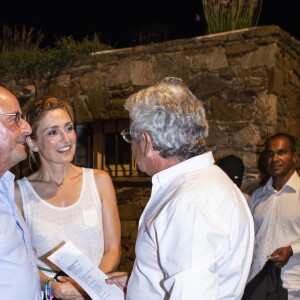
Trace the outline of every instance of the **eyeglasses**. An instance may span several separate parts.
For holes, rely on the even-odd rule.
[[[19,112],[15,112],[17,113],[0,113],[0,116],[14,116],[11,121],[16,123],[16,125],[20,126],[21,122],[22,122],[23,118],[22,114]]]
[[[127,143],[131,143],[132,139],[130,132],[128,128],[125,129],[120,133],[123,138]]]

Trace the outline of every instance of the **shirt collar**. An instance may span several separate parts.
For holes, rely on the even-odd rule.
[[[14,180],[15,176],[14,174],[9,171],[6,171],[2,177],[0,177],[0,180],[3,181],[7,181]]]
[[[295,170],[294,172],[289,179],[284,185],[279,192],[288,188],[290,188],[295,191],[297,190],[300,184],[300,178],[297,172]],[[273,185],[273,181],[272,177],[270,177],[267,183],[264,187],[263,189],[264,193],[266,190],[272,190],[273,192],[274,188]]]
[[[14,199],[14,180],[15,176],[9,171],[7,171],[0,179],[0,195],[1,193],[0,200],[3,201],[9,201],[9,203],[13,203]]]
[[[183,176],[188,173],[201,169],[203,169],[210,166],[214,164],[215,160],[214,159],[211,151],[205,153],[192,158],[188,159],[173,166],[157,173],[152,177],[152,182],[153,186],[159,185],[162,186],[171,181],[176,177],[181,176]]]

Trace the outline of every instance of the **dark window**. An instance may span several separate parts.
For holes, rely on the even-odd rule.
[[[77,134],[76,150],[73,162],[78,166],[83,167],[93,168],[93,129],[90,123],[87,123],[83,124],[76,124],[75,126],[76,136]]]
[[[116,133],[109,133],[105,134],[105,165],[122,164],[130,164],[131,162],[131,153],[130,144],[126,143],[120,134],[118,132]]]
[[[138,176],[138,172],[135,164],[132,157],[131,149],[131,145],[125,142],[120,134],[123,129],[129,126],[129,120],[125,119],[117,119],[119,120],[98,121],[93,123],[94,133],[94,138],[93,136],[94,143],[93,147],[94,151],[94,162],[93,164],[95,168],[103,169],[108,171],[112,177]]]

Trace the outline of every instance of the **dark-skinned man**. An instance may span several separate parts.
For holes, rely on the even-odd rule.
[[[266,168],[270,178],[266,184],[255,191],[252,195],[250,203],[250,208],[254,218],[255,232],[255,241],[253,261],[250,272],[249,279],[258,273],[268,259],[272,260],[277,268],[281,268],[281,277],[283,282],[283,286],[288,290],[288,300],[300,299],[300,179],[295,169],[298,156],[296,149],[296,140],[293,136],[283,133],[277,133],[269,138],[265,144],[265,156]]]

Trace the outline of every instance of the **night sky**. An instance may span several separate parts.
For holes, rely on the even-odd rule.
[[[11,26],[17,25],[20,29],[24,24],[28,27],[33,26],[36,30],[40,29],[45,35],[43,46],[51,45],[56,37],[72,35],[75,39],[80,40],[84,37],[98,33],[103,42],[115,47],[124,47],[138,44],[137,40],[139,36],[154,24],[160,24],[161,28],[167,30],[168,39],[186,38],[205,34],[206,30],[202,9],[201,0],[153,0],[147,1],[127,0],[92,0],[73,0],[69,1],[63,0],[41,1],[31,0],[0,0],[0,26],[7,24]],[[261,17],[258,25],[265,25],[276,24],[300,40],[300,18],[298,14],[300,10],[300,0],[264,0]],[[200,21],[195,19],[196,14],[200,15]],[[145,43],[150,42],[146,38]]]

